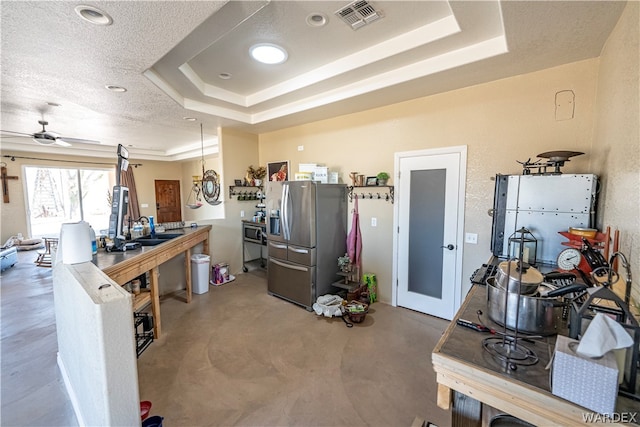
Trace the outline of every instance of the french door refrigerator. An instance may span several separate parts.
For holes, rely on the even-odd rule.
[[[346,251],[347,217],[347,187],[343,184],[321,184],[310,181],[291,181],[279,182],[271,181],[266,184],[268,271],[268,293],[282,298],[311,310],[318,296],[335,292],[331,285],[339,280],[337,258],[344,255]]]

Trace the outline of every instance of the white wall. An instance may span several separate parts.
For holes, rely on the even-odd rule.
[[[111,280],[91,262],[70,265],[56,263],[53,272],[53,287],[58,343],[58,361],[79,425],[100,426],[131,426],[140,425],[140,405],[131,295]],[[110,285],[102,289],[98,288],[106,284]]]

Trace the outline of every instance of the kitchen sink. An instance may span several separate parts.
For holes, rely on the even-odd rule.
[[[165,242],[171,239],[178,237],[183,236],[183,234],[177,233],[156,233],[155,237],[149,236],[145,236],[134,239],[133,241],[139,243],[143,246],[154,246]]]

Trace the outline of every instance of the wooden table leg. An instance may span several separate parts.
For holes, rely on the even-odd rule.
[[[185,260],[186,294],[186,302],[190,304],[192,297],[192,286],[191,263],[191,256],[192,252],[190,248],[186,250],[185,256]]]
[[[444,385],[437,383],[437,406],[442,409],[449,410],[451,406],[452,390],[448,387]]]
[[[154,339],[158,339],[161,334],[161,326],[159,292],[159,270],[157,266],[151,270],[150,278],[151,290],[151,299],[152,313],[154,320]]]

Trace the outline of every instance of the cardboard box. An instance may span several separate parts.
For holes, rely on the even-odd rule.
[[[557,396],[601,414],[614,414],[618,390],[618,368],[614,354],[610,352],[598,359],[593,359],[581,356],[575,352],[579,341],[558,334],[555,348],[552,372],[552,393]]]

